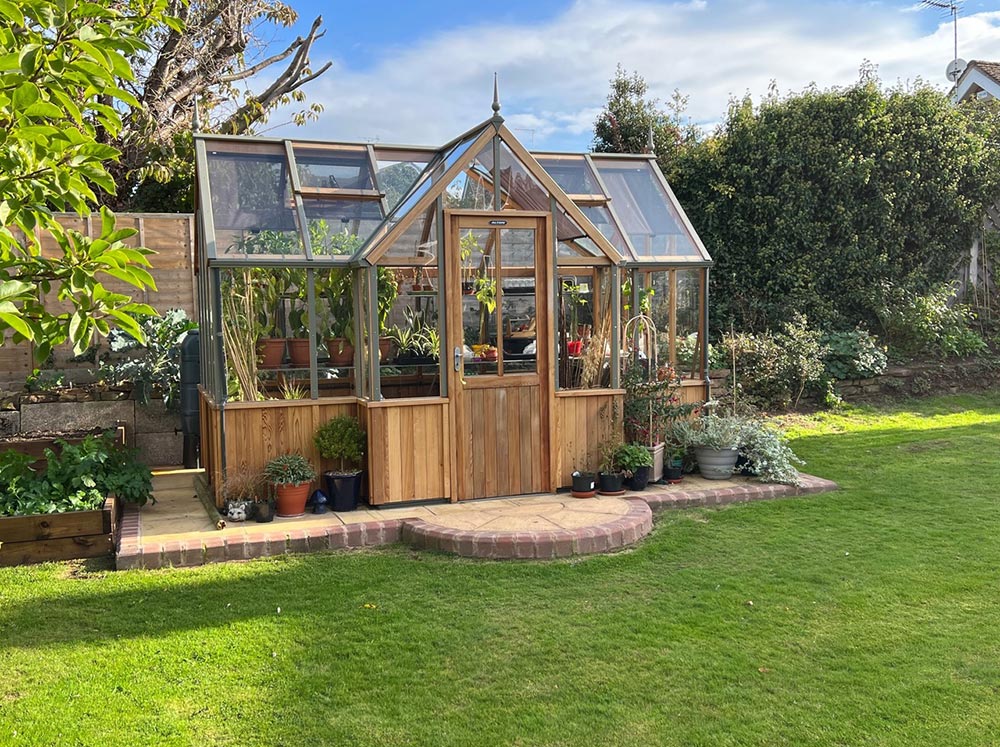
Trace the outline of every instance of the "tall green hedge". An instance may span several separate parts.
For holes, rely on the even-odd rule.
[[[996,112],[957,110],[943,93],[924,85],[885,91],[871,75],[865,75],[851,88],[828,91],[811,90],[783,98],[771,95],[756,108],[748,98],[732,105],[726,119],[715,134],[670,155],[673,187],[718,265],[712,272],[711,307],[713,329],[755,330],[777,329],[797,313],[805,313],[813,324],[825,329],[849,329],[860,323],[877,327],[878,292],[888,282],[921,293],[945,279],[966,256],[986,203],[1000,193],[998,132]]]

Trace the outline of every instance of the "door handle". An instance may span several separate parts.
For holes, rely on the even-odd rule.
[[[455,373],[460,371],[463,354],[463,349],[459,346],[455,346],[453,354],[453,364]]]

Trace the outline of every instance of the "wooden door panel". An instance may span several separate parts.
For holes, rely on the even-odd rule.
[[[550,465],[549,442],[548,388],[551,369],[548,323],[549,252],[546,248],[550,235],[545,217],[517,217],[503,212],[504,227],[534,230],[535,236],[535,271],[536,363],[534,372],[505,372],[494,375],[465,375],[466,363],[463,357],[459,371],[451,371],[449,381],[455,421],[457,470],[455,496],[459,499],[537,493],[548,489]],[[498,219],[498,214],[476,216],[451,216],[450,232],[449,267],[448,349],[450,354],[465,344],[461,292],[458,279],[461,275],[458,248],[464,229],[493,230],[489,221]],[[498,323],[497,339],[500,344],[503,333]],[[523,251],[524,232],[519,235]]]

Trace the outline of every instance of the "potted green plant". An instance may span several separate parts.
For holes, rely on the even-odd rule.
[[[226,477],[222,487],[222,496],[224,500],[224,506],[223,513],[232,520],[243,520],[248,519],[255,515],[260,515],[258,502],[263,494],[262,476],[257,472],[230,472]],[[268,521],[258,517],[258,521]]]
[[[287,338],[282,334],[282,324],[286,299],[291,289],[292,273],[288,268],[280,267],[252,269],[253,293],[256,309],[256,324],[258,331],[258,354],[262,368],[279,368],[285,355]],[[248,254],[274,254],[293,253],[292,234],[278,231],[264,230],[246,237],[241,243],[242,251]]]
[[[275,487],[277,495],[276,509],[278,517],[292,517],[304,514],[311,484],[317,475],[310,461],[299,453],[287,453],[271,459],[265,467],[264,475]]]
[[[724,480],[732,476],[747,426],[747,422],[744,418],[734,415],[726,416],[709,414],[684,426],[686,445],[693,449],[700,473],[704,478],[714,480]]]
[[[741,456],[745,458],[749,473],[761,482],[799,485],[801,481],[796,465],[805,464],[794,453],[788,445],[786,436],[774,426],[758,419],[747,420],[739,450]]]
[[[644,490],[648,484],[653,460],[652,455],[643,445],[634,443],[626,443],[619,446],[614,456],[616,467],[624,474],[626,486],[631,490],[637,491]]]
[[[670,445],[665,445],[664,454],[664,458],[663,479],[669,484],[679,484],[683,479],[683,461],[684,449]]]
[[[314,437],[314,442],[319,453],[326,459],[334,459],[338,461],[338,470],[324,472],[328,493],[333,502],[333,510],[338,511],[356,510],[360,496],[363,473],[361,469],[348,469],[349,466],[360,466],[364,455],[367,443],[366,434],[354,417],[346,415],[333,418],[320,426]]]

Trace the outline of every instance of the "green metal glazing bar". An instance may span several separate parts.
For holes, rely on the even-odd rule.
[[[621,324],[621,268],[617,265],[611,265],[611,288],[612,294],[611,305],[612,316],[611,343],[611,357],[610,361],[611,371],[611,388],[616,389],[620,387],[620,368],[621,336],[620,332]]]
[[[706,398],[711,398],[711,379],[709,373],[709,292],[710,269],[705,267],[704,274],[704,292],[702,296],[703,309],[702,307],[704,337],[701,341],[702,353],[702,363],[703,375],[706,388]]]
[[[293,194],[293,198],[298,219],[300,237],[302,241],[306,258],[311,261],[313,255],[308,223],[300,191],[301,187],[298,176],[298,172],[291,141],[285,140],[284,144],[286,157]]]
[[[439,388],[440,396],[448,397],[448,372],[447,367],[452,359],[451,351],[447,348],[448,336],[445,290],[448,272],[445,249],[446,237],[449,233],[444,223],[444,208],[443,197],[439,196],[435,204],[438,278],[438,290],[437,297],[439,333],[440,338],[439,349]],[[453,247],[452,251],[458,251],[459,247]]]
[[[555,383],[555,391],[560,390],[560,341],[558,337],[558,331],[557,318],[560,312],[559,304],[560,296],[560,283],[558,263],[558,224],[557,219],[558,203],[554,196],[550,196],[550,215],[552,235],[552,242],[550,248],[553,273],[551,289],[552,309],[549,332],[552,341],[551,346],[553,353],[553,361],[556,368]],[[536,337],[536,356],[537,354],[537,335]]]
[[[307,303],[310,361],[309,365],[310,387],[310,395],[312,399],[317,399],[319,395],[318,384],[317,345],[317,336],[318,332],[316,308],[315,273],[314,269],[306,269],[307,291]]]
[[[369,314],[368,319],[370,332],[368,343],[368,364],[370,368],[370,377],[372,389],[372,401],[382,401],[380,377],[380,364],[378,350],[378,324],[377,305],[378,301],[377,288],[377,266],[372,266],[367,270],[368,294],[368,304]]]
[[[500,181],[501,170],[499,161],[500,155],[500,141],[499,134],[492,139],[493,169],[493,186],[494,210],[499,211],[502,209],[502,197]]]
[[[365,315],[363,285],[366,281],[366,275],[364,270],[351,270],[351,282],[353,301],[353,320],[355,344],[354,349],[354,390],[355,396],[363,397],[370,397],[370,379],[367,375],[361,376],[367,363],[364,357],[365,343],[367,333],[364,322]],[[368,350],[371,347],[369,341]]]
[[[381,218],[383,219],[388,215],[389,209],[388,202],[385,191],[381,189],[378,179],[378,172],[377,157],[373,146],[370,142],[367,147],[369,166],[371,170],[372,186],[376,191],[380,192],[382,196],[379,201],[382,209],[382,214]]]

